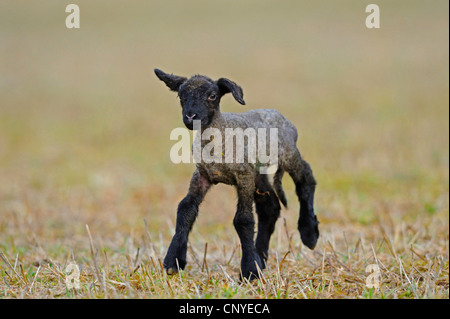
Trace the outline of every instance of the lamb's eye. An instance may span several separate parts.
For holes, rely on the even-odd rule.
[[[215,101],[217,97],[218,96],[214,93],[213,92],[210,96],[209,94],[208,100],[211,101]]]

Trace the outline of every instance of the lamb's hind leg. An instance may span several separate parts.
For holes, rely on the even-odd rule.
[[[281,207],[278,198],[268,180],[267,175],[263,174],[259,174],[256,176],[255,183],[256,187],[254,197],[257,216],[258,214],[258,230],[255,247],[261,259],[264,269],[268,254],[269,244],[270,238],[274,230],[276,222],[280,214]]]
[[[300,154],[297,150],[291,159],[287,168],[286,169],[294,181],[296,188],[296,193],[300,202],[300,214],[298,222],[298,227],[302,241],[309,249],[314,249],[319,236],[318,221],[314,211],[314,196],[316,183],[310,165],[301,158]]]

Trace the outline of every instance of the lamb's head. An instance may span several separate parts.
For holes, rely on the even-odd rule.
[[[165,73],[158,69],[154,69],[155,73],[159,79],[165,83],[172,91],[178,92],[178,96],[182,107],[182,115],[184,124],[188,129],[193,130],[193,120],[200,120],[202,128],[206,128],[210,125],[214,118],[220,111],[219,103],[222,96],[227,93],[231,92],[233,96],[240,104],[245,105],[243,98],[243,92],[240,86],[233,82],[225,78],[214,81],[207,77],[200,75],[195,75],[188,79],[188,78]]]

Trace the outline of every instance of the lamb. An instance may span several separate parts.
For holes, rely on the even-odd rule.
[[[197,216],[200,205],[211,186],[218,183],[223,183],[235,186],[238,197],[237,209],[233,222],[241,243],[242,250],[241,267],[241,276],[250,280],[259,277],[258,267],[261,270],[265,268],[268,256],[269,242],[281,209],[280,201],[287,208],[286,197],[281,184],[282,177],[286,170],[295,183],[296,191],[300,204],[298,227],[302,241],[310,250],[315,248],[319,235],[318,221],[314,211],[314,196],[316,184],[310,165],[302,158],[296,144],[298,135],[295,126],[277,110],[267,109],[252,110],[242,113],[221,113],[219,104],[223,95],[230,93],[238,103],[245,105],[242,88],[229,79],[221,78],[216,81],[202,75],[195,75],[190,78],[168,74],[158,69],[154,69],[156,76],[167,85],[170,90],[177,92],[182,108],[182,120],[188,129],[193,130],[195,122],[200,123],[202,132],[208,128],[214,128],[224,133],[227,128],[278,128],[278,159],[277,168],[273,178],[273,187],[269,182],[267,174],[261,174],[259,161],[253,162],[247,160],[242,163],[207,162],[201,161],[196,163],[196,169],[192,177],[187,195],[180,202],[177,209],[176,230],[162,265],[169,275],[185,268],[188,237]],[[255,224],[253,213],[253,203],[255,203],[258,222],[256,241],[254,240]],[[207,141],[202,140],[200,145],[204,146]]]

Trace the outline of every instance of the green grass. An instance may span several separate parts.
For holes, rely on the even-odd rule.
[[[81,30],[65,29],[65,6],[58,1],[27,3],[4,1],[0,2],[0,278],[0,298],[449,298],[449,185],[448,2],[437,0],[432,5],[416,1],[377,1],[381,11],[381,30],[365,29],[365,5],[358,1],[299,2],[249,1],[206,2],[202,1],[128,2],[80,0]],[[298,206],[292,181],[287,177],[283,180],[290,208],[283,209],[271,241],[269,264],[259,281],[239,283],[240,244],[232,224],[236,202],[235,192],[230,186],[216,185],[205,199],[190,237],[187,269],[176,275],[168,277],[160,267],[174,231],[177,203],[184,197],[194,165],[173,165],[169,158],[171,129],[182,126],[177,98],[153,74],[154,67],[185,76],[200,73],[216,78],[227,77],[242,85],[247,103],[245,107],[224,96],[221,111],[239,112],[255,108],[277,108],[299,128],[299,150],[312,167],[318,183],[316,204],[321,236],[314,252],[302,245],[297,229]],[[66,266],[73,261],[80,267],[81,289],[66,289]],[[366,287],[367,265],[377,263],[382,274],[379,290]]]

